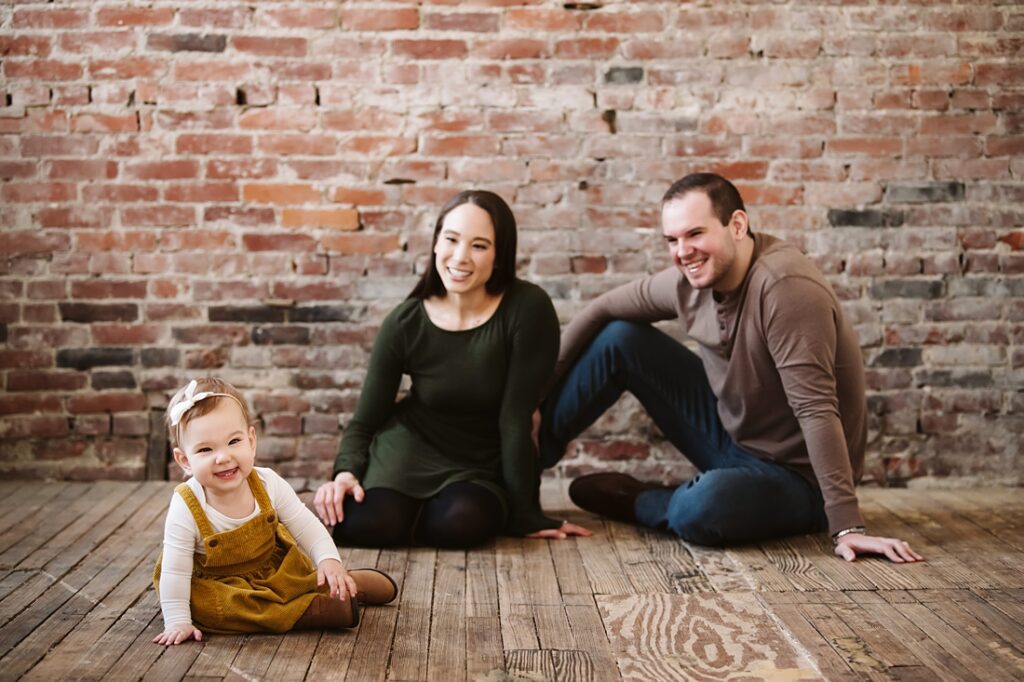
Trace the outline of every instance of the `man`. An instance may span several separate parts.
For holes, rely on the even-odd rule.
[[[675,266],[615,289],[594,300],[564,331],[556,387],[545,402],[539,436],[542,462],[549,467],[559,460],[569,442],[592,423],[627,390],[635,395],[670,442],[689,458],[701,473],[677,488],[641,482],[622,473],[600,473],[579,478],[570,486],[570,498],[583,509],[621,520],[673,531],[689,543],[722,546],[829,529],[838,555],[851,562],[860,554],[883,554],[896,563],[922,560],[904,541],[867,535],[853,486],[863,466],[866,435],[866,406],[863,367],[858,341],[830,285],[816,267],[795,247],[771,236],[751,233],[743,201],[734,185],[719,175],[699,172],[675,182],[662,200],[662,231]],[[649,323],[674,318],[699,348],[699,357]]]

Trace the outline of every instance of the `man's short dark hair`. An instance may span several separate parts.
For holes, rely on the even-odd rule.
[[[667,190],[662,200],[663,206],[670,201],[681,198],[690,192],[699,191],[707,195],[711,203],[713,212],[723,225],[728,225],[734,212],[738,210],[746,211],[743,201],[738,190],[729,180],[715,173],[693,173],[678,180]]]

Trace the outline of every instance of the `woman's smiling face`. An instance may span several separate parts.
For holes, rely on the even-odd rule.
[[[448,293],[467,294],[483,288],[491,277],[496,259],[495,232],[490,216],[487,211],[471,203],[465,203],[450,211],[445,218],[434,248],[435,266]]]

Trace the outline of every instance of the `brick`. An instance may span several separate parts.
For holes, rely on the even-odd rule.
[[[244,135],[213,133],[214,134],[184,134],[178,135],[175,144],[175,153],[189,155],[223,154],[236,155],[251,155],[253,145],[251,136]],[[228,163],[225,159],[220,163]],[[255,161],[254,158],[247,161]]]
[[[378,8],[372,9],[343,8],[341,12],[341,24],[344,29],[356,31],[375,31],[412,30],[419,28],[419,11],[414,8],[407,8],[388,10]],[[395,53],[410,56],[418,56],[405,53]]]
[[[343,300],[350,294],[345,286],[329,282],[315,282],[311,283],[299,282],[292,283],[288,282],[275,282],[272,286],[271,292],[274,298],[304,301],[325,300]]]
[[[183,184],[176,184],[168,186],[164,191],[164,200],[172,202],[208,203],[213,202],[236,202],[239,197],[238,184],[231,182],[205,182],[207,183]]]
[[[42,415],[24,416],[20,415],[16,418],[0,418],[0,439],[30,438],[34,437],[51,438],[65,436],[69,430],[67,417],[60,415]]]
[[[138,57],[120,59],[93,59],[89,61],[89,73],[92,78],[101,79],[110,79],[155,78],[165,73],[167,63],[161,60]]]
[[[465,41],[459,40],[436,40],[422,39],[420,40],[396,40],[392,42],[392,51],[395,57],[422,60],[450,59],[463,58],[469,53]]]
[[[64,409],[61,399],[56,396],[42,395],[23,395],[25,396],[8,397],[0,396],[0,415],[19,414],[29,414],[43,412],[60,412]]]
[[[70,244],[70,240],[66,234],[41,233],[35,230],[19,230],[0,233],[0,254],[10,255],[39,253],[48,254],[57,251],[66,251]]]
[[[306,227],[315,227],[342,230],[356,230],[360,227],[358,211],[350,209],[282,209],[281,226],[297,228]]]
[[[135,203],[142,202],[153,202],[157,200],[160,194],[156,187],[146,185],[116,184],[90,184],[82,188],[82,198],[88,202]],[[79,216],[95,215],[96,219],[87,221],[83,226],[92,227],[101,227],[109,224],[112,211],[108,208],[101,207],[89,208],[77,207],[70,209],[61,209],[72,215]]]
[[[227,222],[237,225],[250,227],[275,224],[275,217],[273,208],[256,207],[220,206],[210,206],[203,211],[203,220],[207,223]],[[229,235],[217,235],[218,243],[233,243],[233,237]],[[201,239],[208,239],[204,236],[195,235]]]
[[[340,142],[337,150],[342,153],[349,153],[365,155],[376,157],[408,154],[416,151],[417,143],[416,138],[407,138],[387,136],[375,136],[364,135],[349,138]]]
[[[355,234],[341,234],[324,236],[319,240],[322,247],[331,252],[369,254],[381,254],[400,249],[399,239],[397,235],[357,233]]]
[[[186,62],[176,62],[173,69],[174,78],[183,81],[240,81],[251,77],[252,67],[248,62],[233,62],[221,60],[216,61],[192,59]],[[202,116],[191,112],[176,112],[180,116]],[[221,114],[230,116],[231,112],[225,111]],[[172,112],[159,112],[166,115],[173,115]],[[218,127],[229,127],[226,125]]]
[[[82,28],[88,25],[89,19],[89,9],[75,9],[51,7],[46,9],[26,8],[16,8],[11,19],[11,26],[15,28],[52,28],[59,29]]]
[[[337,140],[334,136],[313,134],[305,135],[288,135],[260,135],[257,141],[258,147],[262,153],[286,156],[296,155],[307,156],[326,156],[336,154]]]
[[[493,136],[477,135],[455,135],[446,137],[431,136],[423,140],[423,153],[427,155],[442,156],[485,156],[497,154],[499,150],[498,141]]]
[[[147,49],[157,51],[180,52],[204,52],[217,53],[224,52],[227,44],[227,36],[220,34],[179,33],[181,34],[151,34],[147,36]]]
[[[21,203],[70,201],[77,198],[76,185],[65,183],[27,182],[15,183],[11,182],[4,185],[0,191],[0,195],[7,201]]]
[[[338,10],[333,7],[271,7],[264,10],[258,15],[258,23],[269,27],[284,28],[332,29],[338,26]]]
[[[58,305],[60,311],[61,319],[67,322],[103,322],[115,321],[130,322],[138,319],[138,304],[100,304],[63,302]]]
[[[302,234],[246,234],[242,236],[243,247],[248,251],[313,251],[316,247],[316,241],[313,237]]]
[[[257,36],[235,36],[231,38],[231,46],[238,52],[262,56],[281,57],[302,57],[307,55],[307,40],[303,38],[269,37]]]
[[[289,310],[289,321],[299,323],[344,322],[355,321],[360,314],[359,308],[351,305],[315,305],[293,308]]]
[[[848,210],[840,209],[829,209],[827,216],[829,224],[839,227],[897,227],[903,224],[905,215],[900,211],[888,209],[884,210],[878,209]]]
[[[106,279],[102,280],[71,281],[71,294],[73,298],[95,299],[112,298],[126,298],[141,299],[145,298],[147,285],[146,281],[133,281]]]
[[[644,72],[643,67],[611,67],[604,73],[604,82],[610,84],[633,84],[643,82]]]
[[[53,366],[53,359],[52,352],[47,350],[24,350],[0,349],[0,369],[27,368],[44,368]]]
[[[129,412],[145,410],[146,404],[146,399],[144,394],[138,392],[118,391],[116,392],[105,392],[72,396],[68,398],[68,411],[74,414],[104,412]]]
[[[943,280],[924,280],[920,279],[906,280],[894,279],[877,282],[871,285],[870,290],[871,297],[877,299],[905,298],[928,299],[934,299],[942,297],[945,292],[945,286]]]
[[[310,331],[308,327],[281,325],[277,326],[269,326],[257,327],[252,330],[252,342],[258,345],[301,344],[308,344]]]
[[[157,26],[172,23],[174,16],[174,11],[171,7],[153,8],[131,7],[121,7],[112,6],[100,8],[96,14],[96,24],[100,26]]]
[[[358,110],[336,111],[326,111],[322,113],[321,118],[322,126],[327,129],[348,131],[361,130],[390,132],[401,128],[404,118],[400,114],[380,109],[362,109]]]
[[[148,345],[161,341],[165,334],[165,326],[153,324],[136,324],[132,325],[124,324],[104,323],[102,324],[92,324],[91,331],[94,341],[101,345]]]
[[[619,46],[619,40],[615,38],[581,38],[579,39],[562,40],[555,43],[555,56],[568,59],[611,58]]]
[[[45,57],[50,54],[52,45],[50,37],[23,35],[19,36],[8,35],[0,37],[0,54],[7,56],[22,56]]]
[[[461,12],[457,13],[430,13],[425,15],[423,19],[424,28],[431,30],[444,31],[459,31],[483,33],[497,32],[499,28],[499,15],[495,13],[471,12]]]
[[[199,167],[197,161],[181,159],[179,160],[155,161],[130,163],[125,165],[125,176],[141,180],[189,179],[198,177]]]
[[[585,30],[591,31],[632,34],[650,32],[661,32],[664,28],[664,12],[653,11],[625,12],[607,12],[593,13],[587,16],[585,22]]]
[[[125,370],[118,371],[105,371],[93,372],[91,375],[91,387],[95,390],[126,389],[134,389],[138,387],[133,372]]]
[[[158,226],[162,227],[185,226],[196,224],[196,217],[194,208],[163,205],[159,206],[149,206],[142,208],[121,208],[121,216],[122,224],[128,226]]]
[[[208,311],[208,318],[210,322],[251,322],[255,323],[284,322],[286,314],[285,308],[266,306],[209,306]]]
[[[243,202],[266,203],[282,205],[291,205],[309,203],[318,203],[322,198],[322,192],[310,185],[302,184],[245,184],[243,188]]]
[[[87,377],[83,374],[74,372],[28,370],[15,370],[7,373],[7,382],[6,387],[8,391],[74,391],[84,388],[87,382]]]
[[[57,366],[82,370],[87,370],[95,367],[117,365],[133,365],[133,351],[129,348],[90,348],[88,349],[65,349],[57,351]]]
[[[929,183],[909,183],[891,184],[887,185],[885,195],[886,200],[893,203],[926,203],[963,201],[965,192],[965,188],[963,182],[933,182]]]
[[[239,119],[239,124],[242,129],[277,130],[290,130],[307,131],[313,128],[316,122],[316,115],[314,111],[307,109],[299,109],[279,107],[263,109],[255,109],[243,113]]]

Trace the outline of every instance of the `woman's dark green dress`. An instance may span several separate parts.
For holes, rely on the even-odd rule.
[[[407,299],[386,317],[375,341],[365,382],[354,416],[345,431],[333,472],[351,471],[366,489],[386,487],[420,499],[428,498],[456,481],[472,481],[489,489],[501,499],[507,512],[506,532],[523,534],[560,525],[542,513],[539,503],[539,461],[531,436],[532,416],[558,357],[559,323],[549,296],[538,286],[517,279],[506,290],[497,310],[486,323],[468,330],[447,331],[432,324],[420,299]],[[403,373],[412,378],[410,394],[396,404],[396,396]]]

